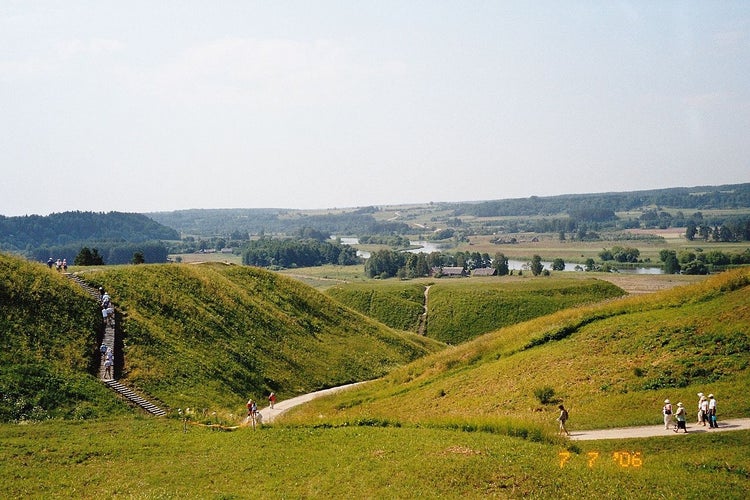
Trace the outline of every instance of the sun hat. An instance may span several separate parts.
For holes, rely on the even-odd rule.
[[[701,392],[700,391],[697,395],[700,397],[704,396],[705,395]]]
[[[663,402],[666,404],[670,404],[670,400],[668,399],[667,399]]]
[[[681,407],[682,405],[683,407],[683,403],[682,402],[678,402],[677,405]]]
[[[707,397],[712,398],[715,396],[713,394],[708,394],[710,395]]]

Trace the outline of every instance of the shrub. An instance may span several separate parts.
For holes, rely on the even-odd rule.
[[[548,386],[543,387],[535,388],[534,393],[535,397],[540,401],[540,403],[545,405],[551,403],[555,393],[554,389]]]

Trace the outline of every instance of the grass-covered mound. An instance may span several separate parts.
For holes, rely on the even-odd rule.
[[[569,308],[622,296],[625,292],[613,284],[604,280],[561,277],[528,278],[509,277],[503,278],[433,281],[422,283],[380,282],[343,284],[327,289],[326,293],[347,305],[391,327],[416,332],[425,302],[425,288],[429,283],[426,335],[442,342],[457,344],[503,327]]]
[[[324,292],[329,296],[350,307],[393,328],[417,333],[421,315],[424,311],[425,291],[425,285],[416,283],[405,284],[400,282],[383,281],[375,283],[354,283],[339,285],[329,288]]]
[[[553,427],[559,400],[571,408],[571,428],[594,428],[659,423],[663,399],[684,402],[691,411],[697,404],[696,392],[715,393],[719,402],[719,418],[750,415],[750,268],[719,274],[702,283],[644,296],[630,297],[601,304],[575,308],[508,327],[417,361],[363,387],[311,403],[289,415],[290,420],[307,421],[322,414],[331,423],[367,418],[381,418],[396,421],[421,423],[440,420],[451,424],[504,417]],[[555,392],[544,405],[534,393],[549,387]]]
[[[170,407],[216,408],[239,412],[249,395],[259,399],[274,391],[282,398],[319,389],[382,376],[394,368],[440,348],[440,344],[416,335],[394,331],[347,308],[317,291],[290,278],[255,268],[214,263],[197,265],[149,265],[109,268],[82,275],[85,279],[108,290],[121,314],[118,328],[125,362],[119,377],[157,397]]]
[[[124,409],[106,388],[95,379],[99,361],[96,345],[101,333],[101,314],[96,304],[80,287],[47,266],[0,253],[0,421],[32,421],[53,418],[89,418]]]
[[[554,277],[550,278],[521,279],[461,280],[437,283],[429,289],[427,336],[445,342],[456,344],[500,328],[569,308],[622,296],[626,292],[604,280]]]

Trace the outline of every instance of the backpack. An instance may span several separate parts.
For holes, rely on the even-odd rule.
[[[568,412],[567,410],[562,410],[560,419],[564,422],[568,420],[569,417]]]

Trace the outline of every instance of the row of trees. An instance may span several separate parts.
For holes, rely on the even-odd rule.
[[[409,278],[427,277],[435,270],[445,267],[461,267],[468,271],[479,268],[495,268],[495,275],[504,276],[510,273],[507,257],[501,253],[496,253],[494,258],[490,258],[489,254],[476,252],[459,252],[451,253],[433,252],[428,254],[404,252],[385,249],[372,253],[365,263],[365,274],[371,278],[375,277],[386,278],[392,277]],[[541,259],[536,256],[539,268],[538,273],[542,272]],[[530,265],[533,271],[536,267],[533,261]]]
[[[78,243],[56,246],[45,246],[31,250],[28,254],[32,260],[46,262],[50,257],[54,259],[60,258],[77,264],[76,260],[82,259],[86,262],[79,265],[128,264],[133,263],[134,254],[142,255],[144,262],[155,263],[166,263],[168,254],[167,248],[162,242],[156,241],[137,243],[103,241],[82,245]],[[96,259],[87,254],[93,254],[92,247],[96,252]]]
[[[665,273],[670,274],[680,273],[687,274],[708,274],[711,269],[720,268],[732,265],[745,265],[750,264],[750,248],[740,253],[727,253],[716,250],[705,252],[699,249],[695,251],[687,250],[682,250],[678,252],[674,250],[664,249],[660,251],[659,256],[664,265],[664,269]]]
[[[701,239],[705,241],[728,242],[750,240],[750,219],[733,218],[724,223],[711,226],[707,224],[700,224],[690,221],[686,224],[685,238],[690,241],[697,239]]]
[[[242,264],[264,267],[281,267],[285,268],[318,266],[326,264],[352,265],[360,262],[353,247],[330,241],[319,241],[315,239],[298,240],[294,239],[282,239],[263,238],[250,242],[242,253]]]

